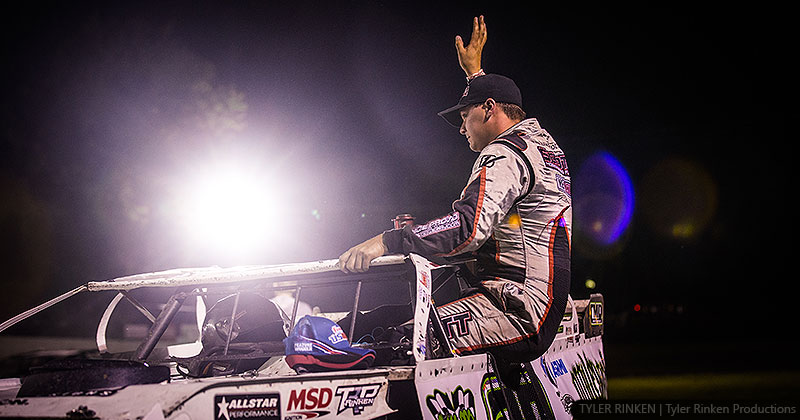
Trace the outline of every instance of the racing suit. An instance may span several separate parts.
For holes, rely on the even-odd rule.
[[[456,301],[438,307],[438,311],[455,352],[459,354],[486,352],[510,362],[524,362],[533,360],[545,352],[553,340],[565,310],[569,288],[572,215],[569,172],[564,154],[557,144],[535,119],[526,119],[505,131],[483,149],[474,164],[470,178],[459,199],[452,204],[452,212],[421,225],[408,225],[402,228],[384,232],[384,242],[390,253],[417,253],[423,256],[448,257],[464,254],[474,256],[476,263],[475,278],[470,281],[470,288]]]

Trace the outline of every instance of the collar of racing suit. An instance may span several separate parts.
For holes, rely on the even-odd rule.
[[[492,142],[496,141],[501,138],[520,128],[524,127],[535,133],[542,129],[536,118],[528,118],[517,123],[512,126],[504,131],[495,138]]]

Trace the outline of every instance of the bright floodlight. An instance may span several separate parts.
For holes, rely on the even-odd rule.
[[[270,240],[280,236],[281,226],[285,226],[286,212],[281,206],[285,201],[284,195],[278,186],[271,183],[269,177],[257,171],[249,171],[239,167],[228,166],[220,168],[210,169],[193,180],[183,204],[185,225],[197,246],[231,255],[250,255],[261,250]]]

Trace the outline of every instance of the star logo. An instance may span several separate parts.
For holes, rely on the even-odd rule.
[[[229,404],[226,400],[224,396],[223,395],[222,399],[217,405],[219,409],[219,413],[217,417],[218,418],[224,416],[226,420],[230,420],[230,417],[228,412],[228,408]]]

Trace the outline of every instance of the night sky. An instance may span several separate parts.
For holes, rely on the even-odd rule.
[[[3,118],[0,190],[4,295],[1,302],[4,319],[88,281],[177,267],[297,262],[334,258],[351,246],[390,227],[393,215],[409,212],[424,220],[446,213],[464,186],[475,157],[462,136],[435,114],[455,103],[466,85],[453,46],[454,35],[469,37],[472,16],[485,14],[489,35],[483,58],[484,69],[512,77],[521,88],[527,114],[538,119],[565,151],[573,178],[576,221],[573,248],[573,297],[603,292],[610,316],[624,317],[636,305],[671,313],[679,306],[681,317],[736,332],[758,326],[776,311],[775,302],[787,298],[782,270],[791,213],[784,208],[781,156],[787,155],[785,94],[786,12],[778,10],[698,10],[694,8],[559,10],[532,7],[524,11],[510,3],[478,8],[455,3],[436,6],[399,2],[347,2],[340,6],[252,1],[180,3],[123,6],[86,2],[36,2],[3,7]],[[191,187],[191,174],[210,174],[220,162],[238,162],[256,179],[276,187],[268,199],[281,210],[271,216],[276,227],[254,250],[233,255],[189,235],[181,219],[183,190]],[[612,243],[598,243],[591,234],[595,216],[586,181],[605,175],[581,172],[598,152],[614,158],[632,182],[631,220]]]

